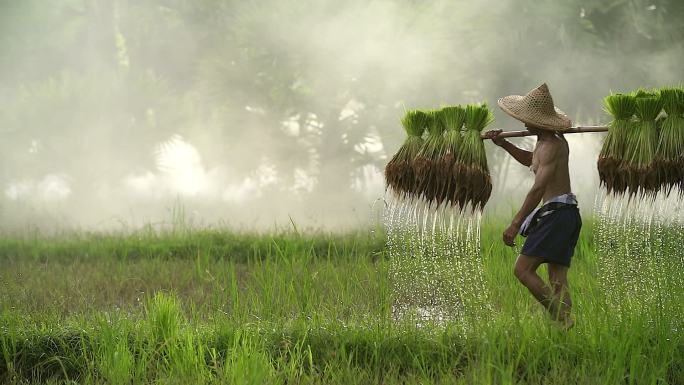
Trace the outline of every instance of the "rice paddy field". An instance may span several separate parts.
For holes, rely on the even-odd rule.
[[[84,233],[1,235],[0,244],[0,382],[9,384],[48,383],[128,384],[132,383],[341,384],[684,384],[684,300],[676,281],[681,267],[675,259],[657,280],[661,295],[646,297],[632,286],[656,287],[655,283],[626,280],[605,282],[605,266],[596,250],[605,252],[606,220],[587,216],[570,273],[576,327],[565,333],[551,320],[511,273],[516,251],[503,245],[500,239],[506,220],[485,218],[481,223],[479,242],[484,294],[460,289],[459,294],[479,303],[479,317],[435,320],[395,317],[391,259],[384,228],[337,234],[283,230],[263,234],[223,230],[178,228],[162,231],[149,229],[130,233],[94,234]]]
[[[541,1],[363,0],[0,0],[0,384],[305,384],[684,385],[684,86],[683,82],[684,0]],[[544,204],[553,192],[577,194],[584,223],[569,274],[573,324],[558,300],[538,295],[564,322],[554,321],[514,275],[513,268],[524,241],[505,247],[502,234],[518,211],[543,191]],[[542,169],[565,173],[566,147],[539,129],[566,134],[570,185]],[[538,272],[547,280],[546,265]]]

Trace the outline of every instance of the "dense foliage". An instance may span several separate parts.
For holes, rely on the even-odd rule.
[[[178,132],[196,145],[208,165],[227,164],[236,177],[248,177],[263,163],[278,165],[278,183],[272,195],[297,190],[296,178],[302,171],[315,178],[314,192],[334,194],[349,193],[364,164],[381,169],[402,140],[394,134],[403,105],[433,105],[458,99],[486,100],[527,89],[545,79],[554,84],[555,96],[567,112],[584,120],[599,116],[600,98],[608,89],[623,89],[674,81],[679,69],[684,31],[680,22],[684,14],[684,4],[679,1],[618,0],[608,4],[578,0],[560,2],[418,2],[397,0],[389,2],[281,1],[251,2],[225,0],[129,1],[51,0],[1,1],[0,78],[0,153],[0,181],[6,189],[8,183],[56,174],[70,177],[74,203],[92,198],[93,191],[116,184],[132,170],[153,169],[152,147]],[[380,141],[386,150],[377,152],[363,150],[368,141]],[[249,144],[262,156],[246,157],[240,147]],[[299,128],[293,131],[284,129],[284,122]],[[346,34],[339,31],[349,25],[355,28]]]

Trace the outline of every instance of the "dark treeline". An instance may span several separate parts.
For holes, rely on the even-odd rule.
[[[573,118],[583,122],[601,120],[601,98],[609,92],[669,84],[680,79],[684,37],[684,3],[678,0],[554,1],[492,1],[461,2],[367,1],[119,0],[0,0],[0,179],[3,207],[18,199],[18,182],[40,180],[47,175],[62,175],[69,184],[68,202],[73,206],[105,198],[128,175],[161,168],[155,150],[176,133],[196,147],[206,168],[219,170],[212,176],[223,184],[256,177],[259,166],[270,166],[272,182],[258,184],[260,199],[283,202],[292,195],[309,202],[333,198],[369,201],[363,191],[369,175],[380,171],[404,138],[399,121],[406,108],[478,101],[493,103],[499,95],[525,91],[545,80]],[[495,173],[502,162],[491,161]]]

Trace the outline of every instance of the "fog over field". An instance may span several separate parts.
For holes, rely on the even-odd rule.
[[[23,231],[34,227],[103,230],[178,223],[264,229],[295,224],[300,228],[348,228],[370,224],[384,194],[383,167],[405,138],[399,121],[406,109],[486,101],[497,114],[492,128],[519,129],[523,126],[496,108],[497,97],[523,93],[547,81],[557,105],[578,124],[608,123],[600,100],[609,93],[679,84],[682,79],[684,2],[676,1],[465,1],[199,0],[55,0],[0,0],[0,229]],[[533,175],[488,143],[494,193],[486,209],[487,215],[507,214],[521,201]],[[598,188],[597,159],[602,136],[597,134],[569,135],[573,186],[586,212],[591,210]],[[534,139],[516,140],[531,148]]]

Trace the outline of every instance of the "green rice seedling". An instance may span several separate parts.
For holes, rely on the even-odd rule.
[[[133,377],[135,358],[129,348],[128,341],[131,332],[130,322],[125,318],[112,318],[108,319],[100,315],[97,316],[97,331],[100,337],[100,343],[96,344],[92,347],[96,354],[96,358],[94,361],[100,374],[108,383],[117,384],[124,384],[131,383]]]
[[[414,160],[414,171],[417,183],[416,192],[426,199],[431,204],[433,203],[440,204],[439,195],[441,182],[439,178],[438,165],[439,159],[445,151],[445,144],[444,133],[446,128],[439,116],[438,111],[430,111],[426,113],[428,117],[427,131],[428,135],[420,150]]]
[[[454,171],[457,186],[456,200],[461,208],[465,208],[469,203],[474,208],[482,208],[490,198],[492,186],[488,168],[484,144],[481,138],[481,131],[494,120],[493,115],[486,104],[480,105],[468,105],[466,109],[465,130],[460,149],[454,165]]]
[[[684,91],[680,88],[664,88],[660,90],[660,97],[663,103],[663,107],[667,115],[662,121],[660,125],[660,131],[656,155],[657,159],[658,173],[661,186],[669,192],[674,186],[681,186],[684,179],[684,106]]]
[[[597,163],[601,184],[607,187],[607,191],[624,192],[627,186],[626,180],[620,172],[620,167],[624,160],[627,138],[632,121],[636,106],[635,96],[627,94],[612,94],[603,99],[604,109],[613,117],[613,121],[609,124],[609,130],[602,147]]]
[[[275,374],[271,359],[259,342],[247,332],[239,330],[234,335],[231,348],[231,354],[226,354],[225,361],[219,374],[221,380],[231,384],[243,384],[247,383],[262,384],[269,383]]]
[[[147,315],[150,321],[150,333],[154,340],[160,343],[171,344],[179,337],[183,316],[179,304],[176,297],[162,292],[157,292],[148,302],[146,306]]]
[[[450,106],[442,108],[438,115],[446,129],[444,136],[445,145],[444,146],[444,152],[438,162],[438,172],[442,185],[440,192],[441,201],[447,201],[453,204],[455,203],[456,180],[453,169],[462,139],[462,130],[466,117],[465,108],[458,106]]]
[[[425,112],[414,110],[409,110],[405,115],[401,122],[407,134],[407,138],[397,152],[387,164],[385,170],[385,177],[386,185],[396,196],[400,197],[413,196],[416,183],[412,162],[420,150],[424,142],[422,136],[428,121],[428,116]]]
[[[633,126],[627,138],[626,153],[626,160],[623,169],[627,176],[627,187],[631,195],[640,191],[644,193],[655,193],[659,186],[657,168],[655,162],[655,154],[658,138],[656,120],[662,109],[662,101],[657,94],[638,91],[635,98],[635,112],[638,120]]]

